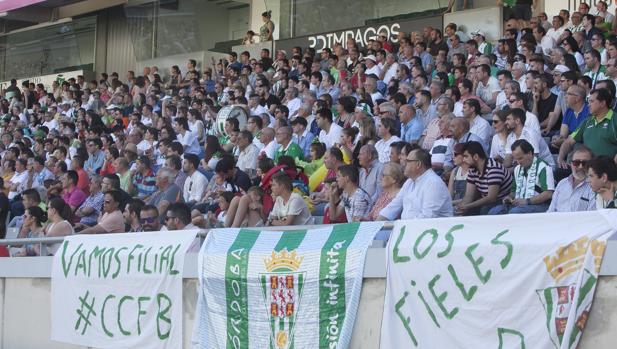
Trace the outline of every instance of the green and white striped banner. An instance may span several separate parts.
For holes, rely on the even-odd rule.
[[[382,222],[332,225],[317,229],[285,231],[263,231],[252,229],[215,229],[208,234],[199,255],[199,284],[196,320],[193,336],[194,348],[223,349],[257,349],[346,348],[350,341],[360,295],[366,250],[382,227]]]

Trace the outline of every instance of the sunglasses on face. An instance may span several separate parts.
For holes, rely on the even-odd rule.
[[[146,223],[150,224],[154,223],[157,218],[158,217],[146,217],[148,218],[144,218],[140,219],[140,222],[142,225]]]
[[[572,165],[576,167],[581,167],[579,166],[587,167],[588,160],[572,160]]]

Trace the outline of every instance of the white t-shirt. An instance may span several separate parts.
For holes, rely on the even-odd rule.
[[[276,197],[274,205],[270,214],[270,218],[275,219],[281,219],[290,215],[294,216],[292,222],[288,222],[288,225],[304,225],[311,224],[313,220],[311,213],[306,203],[299,194],[292,192],[290,198],[286,204],[284,202],[282,197]]]
[[[526,127],[524,127],[521,133],[521,136],[517,138],[513,131],[508,136],[505,149],[506,154],[512,154],[511,146],[516,140],[521,139],[525,139],[531,144],[534,149],[534,153],[537,154],[540,159],[546,161],[552,168],[556,165],[552,155],[548,146],[546,142],[542,137],[540,133]]]
[[[499,86],[499,82],[496,78],[491,76],[488,81],[486,85],[485,85],[480,81],[476,90],[476,95],[482,99],[487,104],[492,98],[493,93],[501,90]]]
[[[370,68],[365,71],[365,75],[369,76],[367,75],[373,74],[377,76],[379,79],[379,77],[381,73],[381,68],[376,63],[376,65],[371,68]]]
[[[540,124],[538,119],[536,115],[528,111],[526,113],[526,120],[523,128],[527,128],[540,132]]]
[[[394,62],[389,68],[384,75],[383,81],[386,85],[389,84],[390,80],[395,77],[397,69],[398,69],[398,63]]]
[[[483,140],[485,144],[491,144],[491,138],[493,134],[493,129],[487,120],[478,115],[470,123],[470,132],[478,136]]]
[[[375,145],[375,147],[379,155],[379,162],[384,163],[390,162],[390,154],[391,148],[390,146],[392,143],[401,141],[400,137],[395,136],[391,136],[389,140],[386,141],[382,139],[378,141]]]
[[[332,123],[329,132],[322,130],[319,134],[319,141],[325,144],[327,149],[331,148],[334,144],[340,142],[340,139],[342,131],[342,127],[335,123]]]

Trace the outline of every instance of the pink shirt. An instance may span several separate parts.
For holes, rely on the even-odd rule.
[[[71,192],[65,191],[65,192],[62,197],[65,202],[72,207],[79,207],[85,201],[87,197],[85,193],[80,189],[78,187],[74,187],[74,188]]]
[[[117,210],[110,213],[105,213],[99,220],[98,225],[102,227],[107,233],[124,233],[125,231],[124,218],[121,211]]]

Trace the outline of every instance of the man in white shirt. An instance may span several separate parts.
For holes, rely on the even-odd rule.
[[[390,153],[391,149],[390,145],[401,140],[396,134],[396,124],[394,120],[390,118],[382,118],[379,126],[377,131],[378,135],[381,139],[375,144],[375,148],[377,149],[379,161],[382,163],[386,163],[390,161]]]
[[[521,109],[525,110],[525,95],[522,93],[513,93],[509,99],[509,105],[511,109]],[[525,115],[526,115],[524,127],[535,131],[540,132],[540,124],[538,119],[536,115],[528,111],[525,111]]]
[[[430,153],[423,149],[416,149],[409,153],[407,157],[407,163],[405,167],[405,175],[409,178],[396,196],[385,208],[380,211],[379,216],[379,220],[395,220],[400,216],[401,219],[416,219],[425,218],[448,217],[453,216],[453,209],[450,195],[447,187],[441,178],[433,172]]]
[[[600,17],[604,18],[605,22],[610,23],[613,21],[614,17],[609,11],[608,13],[608,6],[606,1],[598,1],[596,4],[596,16],[600,16]]]
[[[58,123],[56,119],[54,118],[54,114],[50,112],[46,112],[48,113],[45,113],[43,125],[44,126],[48,128],[48,130],[57,129],[58,129]]]
[[[29,173],[26,169],[27,164],[27,160],[22,158],[18,158],[15,162],[15,172],[7,184],[6,182],[5,187],[9,189],[8,199],[11,200],[13,199],[24,190],[27,189],[27,184]]]
[[[566,28],[563,17],[558,16],[553,16],[552,23],[553,27],[548,30],[546,34],[546,36],[552,38],[554,42],[561,42],[560,38]]]
[[[371,97],[373,104],[375,105],[377,101],[384,98],[382,94],[377,90],[377,86],[378,76],[373,74],[369,74],[371,75],[366,75],[365,88],[367,93],[369,93]]]
[[[268,109],[264,106],[260,105],[260,102],[261,98],[259,95],[255,94],[251,94],[248,101],[248,105],[250,110],[250,114],[259,116],[264,113],[268,113]]]
[[[275,154],[278,148],[278,143],[274,140],[275,136],[275,132],[271,127],[267,127],[262,129],[259,138],[260,142],[265,146],[260,150],[259,156],[265,156],[271,159],[274,159]]]
[[[486,64],[482,64],[477,67],[476,72],[476,76],[478,81],[476,91],[476,95],[482,99],[489,107],[494,109],[496,103],[496,99],[497,95],[500,91],[499,84],[498,80],[490,75],[491,71],[490,66]]]
[[[555,40],[551,37],[546,34],[546,30],[542,26],[538,26],[533,29],[533,35],[536,40],[536,42],[540,43],[539,46],[541,49],[544,56],[550,56],[550,50],[555,47]]]
[[[322,109],[317,112],[316,122],[317,120],[317,126],[322,130],[319,134],[319,140],[321,143],[325,143],[327,149],[329,149],[336,144],[340,142],[340,137],[342,132],[342,128],[337,124],[333,122],[333,117],[332,112],[328,109]]]
[[[253,136],[250,131],[244,130],[239,133],[237,140],[237,144],[239,151],[239,155],[237,161],[237,166],[240,170],[249,174],[253,173],[256,169],[257,161],[259,153],[259,149],[253,144]]]
[[[208,184],[207,178],[201,173],[197,169],[199,165],[199,159],[197,155],[193,154],[184,154],[183,169],[187,175],[182,192],[184,200],[189,206],[198,202],[202,199],[205,189]]]
[[[524,127],[526,118],[525,113],[522,109],[517,108],[509,110],[506,120],[506,125],[511,132],[508,136],[505,148],[506,156],[504,160],[503,165],[506,169],[515,166],[513,160],[511,146],[517,140],[524,139],[531,144],[534,149],[534,154],[554,168],[556,164],[546,142],[538,132],[528,128]]]
[[[298,89],[294,87],[288,87],[285,91],[285,97],[286,103],[285,103],[289,111],[289,118],[293,118],[297,115],[295,115],[300,107],[302,103],[301,99],[298,96]]]
[[[174,128],[177,134],[177,140],[183,145],[185,154],[187,153],[199,155],[200,153],[200,146],[197,138],[190,130],[187,119],[183,117],[177,117],[174,122]]]
[[[493,131],[492,127],[485,119],[480,116],[481,108],[479,101],[475,99],[467,99],[463,104],[463,116],[468,120],[470,127],[470,132],[477,135],[483,140],[484,144],[490,144],[492,139]]]
[[[547,212],[565,212],[590,211],[596,209],[596,196],[587,180],[587,162],[593,158],[593,154],[590,149],[584,146],[581,146],[573,153],[570,165],[572,172],[570,176],[560,181],[556,187],[552,197],[552,200]]]
[[[364,62],[367,68],[364,75],[368,75],[372,74],[376,75],[378,78],[381,74],[381,68],[377,64],[377,60],[375,56],[371,54],[364,57]]]
[[[392,53],[387,53],[385,63],[383,66],[380,77],[386,85],[389,84],[390,80],[396,76],[399,65],[396,61],[396,56]]]

